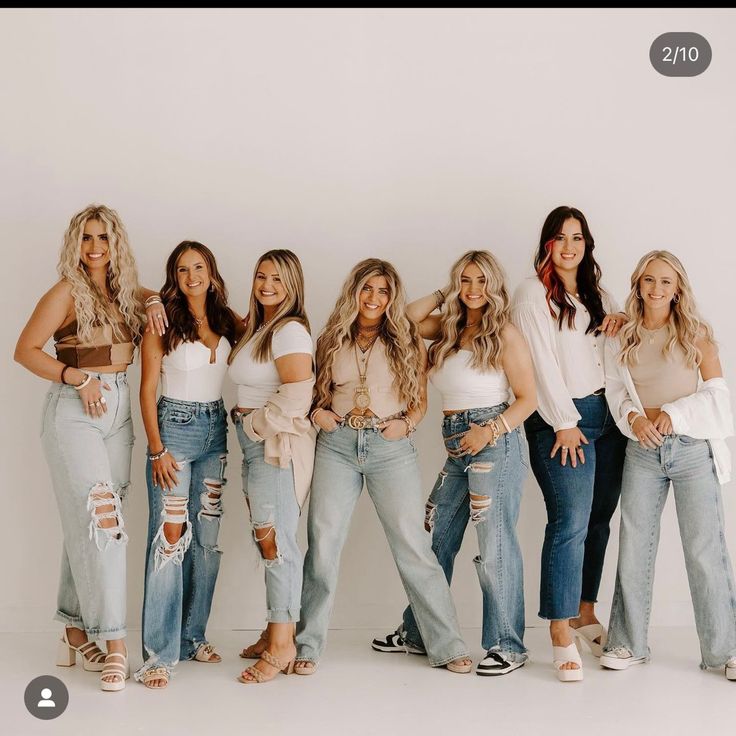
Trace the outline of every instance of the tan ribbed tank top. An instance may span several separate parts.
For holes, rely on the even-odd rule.
[[[377,339],[369,356],[366,372],[366,383],[370,391],[370,403],[368,409],[379,417],[388,417],[401,411],[406,408],[399,399],[397,390],[393,387],[394,377],[389,367],[384,345],[381,339]],[[347,414],[355,407],[354,394],[355,388],[360,384],[355,352],[356,348],[352,342],[346,342],[335,355],[332,372],[333,392],[331,409],[342,417]],[[358,356],[365,357],[358,347]]]
[[[678,343],[674,347],[672,353],[665,355],[663,349],[667,341],[668,335],[667,324],[657,330],[648,330],[642,328],[643,337],[639,349],[636,361],[628,365],[638,395],[644,408],[659,408],[664,404],[694,393],[697,389],[699,372],[697,368],[692,368],[687,365],[684,351]]]

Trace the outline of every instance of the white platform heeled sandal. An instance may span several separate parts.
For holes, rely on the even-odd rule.
[[[83,668],[85,671],[100,672],[104,666],[105,654],[97,645],[94,641],[87,641],[77,647],[69,642],[66,627],[63,636],[58,645],[56,664],[58,666],[70,667],[76,665],[76,653],[79,652],[82,657]]]
[[[605,628],[601,623],[591,624],[572,629],[573,634],[579,642],[585,642],[593,656],[600,658],[607,640],[607,633]],[[600,641],[595,641],[597,639]]]
[[[115,652],[111,652],[106,655],[104,667],[101,673],[101,691],[118,691],[125,688],[126,682],[130,675],[127,653]],[[106,681],[104,677],[113,677],[112,681]]]
[[[583,676],[582,661],[578,650],[574,642],[565,647],[559,646],[553,646],[553,664],[556,670],[556,674],[559,681],[564,682],[579,681],[583,680]],[[578,665],[578,669],[568,669],[562,667],[568,663],[574,663]]]

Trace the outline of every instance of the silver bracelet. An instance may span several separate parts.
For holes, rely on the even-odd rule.
[[[168,451],[167,447],[165,445],[162,450],[158,453],[152,454],[148,454],[148,460],[153,462],[154,461],[158,460],[165,455]]]
[[[147,298],[144,303],[144,308],[147,309],[151,306],[162,303],[162,299],[161,299],[160,295],[156,294]]]

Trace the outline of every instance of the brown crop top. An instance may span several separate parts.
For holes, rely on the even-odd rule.
[[[74,320],[53,334],[57,359],[66,365],[77,368],[110,366],[115,365],[132,363],[135,348],[131,331],[125,322],[118,322],[118,329],[121,336],[116,335],[110,325],[95,326],[92,333],[92,337],[88,342],[82,343],[77,334],[78,322]]]

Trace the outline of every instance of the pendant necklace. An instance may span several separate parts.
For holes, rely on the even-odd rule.
[[[362,362],[358,355],[357,339],[354,346],[356,365],[358,370],[359,380],[359,384],[354,391],[354,406],[364,412],[370,405],[370,389],[366,384],[367,366],[373,347],[377,340],[377,336],[371,344],[362,360]],[[362,363],[362,371],[361,368],[361,361]]]

